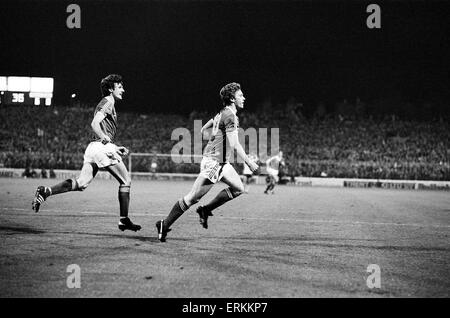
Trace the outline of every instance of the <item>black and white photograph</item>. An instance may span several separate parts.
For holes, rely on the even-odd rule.
[[[268,0],[90,0],[1,0],[0,13],[0,298],[135,298],[176,300],[162,303],[170,314],[275,313],[283,302],[315,298],[449,298],[450,290],[450,3],[446,1]]]

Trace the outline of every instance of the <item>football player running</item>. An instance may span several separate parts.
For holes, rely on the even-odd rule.
[[[72,191],[81,191],[85,190],[96,175],[99,170],[107,170],[119,183],[118,196],[120,211],[120,219],[117,227],[122,231],[127,230],[137,231],[141,229],[140,225],[132,223],[128,216],[131,180],[126,167],[122,160],[122,156],[128,155],[128,149],[122,146],[118,146],[114,144],[117,126],[117,116],[115,108],[115,102],[122,99],[123,92],[125,92],[121,76],[116,74],[111,74],[101,80],[100,86],[102,94],[102,98],[95,109],[94,117],[91,123],[92,129],[95,135],[92,142],[87,147],[84,154],[84,160],[82,168],[78,178],[74,179],[68,179],[51,187],[39,186],[36,191],[34,199],[32,203],[32,209],[37,213],[40,209],[41,205],[48,197],[59,194]]]
[[[284,166],[283,155],[282,151],[279,151],[279,153],[271,158],[267,159],[266,163],[266,167],[267,173],[268,175],[266,179],[267,187],[265,191],[263,192],[266,194],[270,194],[268,193],[274,194],[274,190],[275,186],[278,181],[279,168],[281,164],[282,165]]]
[[[177,201],[165,219],[160,220],[156,222],[159,241],[164,242],[172,224],[186,211],[193,205],[197,203],[219,180],[229,186],[220,192],[208,204],[198,207],[197,210],[200,224],[206,229],[208,228],[208,217],[213,215],[212,211],[225,203],[238,197],[244,192],[244,187],[239,175],[229,162],[230,157],[236,149],[237,154],[249,167],[253,171],[258,170],[258,165],[248,157],[238,139],[238,133],[239,123],[236,110],[244,108],[244,103],[245,99],[239,83],[229,83],[220,90],[220,95],[223,105],[219,113],[215,116],[213,120],[208,122],[205,128],[212,124],[213,128],[208,143],[205,147],[202,160],[200,166],[200,172],[189,193]]]

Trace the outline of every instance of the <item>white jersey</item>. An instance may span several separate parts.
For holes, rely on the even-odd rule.
[[[266,161],[267,167],[272,169],[275,170],[279,170],[280,163],[282,162],[282,158],[280,156],[276,155],[277,156],[272,157]]]

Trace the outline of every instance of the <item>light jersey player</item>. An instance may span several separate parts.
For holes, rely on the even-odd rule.
[[[95,134],[92,142],[87,147],[84,154],[84,162],[80,173],[77,179],[68,179],[51,187],[39,186],[36,191],[35,197],[32,203],[32,209],[36,212],[38,212],[42,203],[50,196],[71,191],[81,191],[85,190],[96,175],[99,169],[107,171],[118,180],[119,184],[118,195],[120,210],[120,217],[118,228],[123,231],[128,230],[137,231],[141,229],[141,225],[133,224],[128,217],[131,179],[121,157],[128,154],[128,149],[122,146],[116,146],[114,142],[117,126],[117,116],[115,108],[115,100],[122,100],[122,95],[125,91],[123,85],[121,75],[111,74],[101,80],[100,86],[103,97],[95,109],[94,117],[91,126]]]
[[[266,179],[267,187],[265,191],[263,192],[266,194],[270,194],[268,193],[274,194],[274,190],[275,186],[278,181],[279,167],[284,164],[282,151],[279,151],[278,155],[272,157],[266,160],[266,167],[267,173],[268,175]]]
[[[246,154],[238,139],[238,132],[239,122],[236,114],[238,108],[243,109],[245,99],[239,83],[229,83],[220,90],[220,96],[224,106],[211,122],[213,127],[209,141],[203,152],[203,156],[200,167],[200,172],[190,192],[186,195],[177,201],[168,215],[165,219],[156,222],[159,241],[164,242],[172,224],[186,211],[193,205],[197,203],[219,180],[223,182],[229,186],[220,192],[207,205],[197,207],[197,212],[199,215],[200,224],[206,229],[208,228],[208,217],[213,215],[212,211],[227,202],[236,198],[243,193],[244,189],[240,176],[229,162],[230,156],[236,151],[238,156],[254,171],[258,170],[258,165],[249,158]]]

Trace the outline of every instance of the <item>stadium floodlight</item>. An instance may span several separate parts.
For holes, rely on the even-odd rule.
[[[7,87],[8,91],[17,92],[29,92],[31,87],[31,81],[30,77],[9,76],[7,79]]]
[[[5,76],[1,76],[0,79],[0,91],[7,91],[7,77]]]
[[[74,92],[71,96],[71,98],[75,98],[76,96],[76,94]]]
[[[30,91],[32,92],[51,93],[53,92],[54,80],[53,78],[33,77],[31,77],[31,87]]]
[[[34,105],[37,105],[35,106],[40,105],[40,98],[34,98]]]
[[[51,98],[45,98],[45,104],[46,106],[50,106],[51,104]]]

